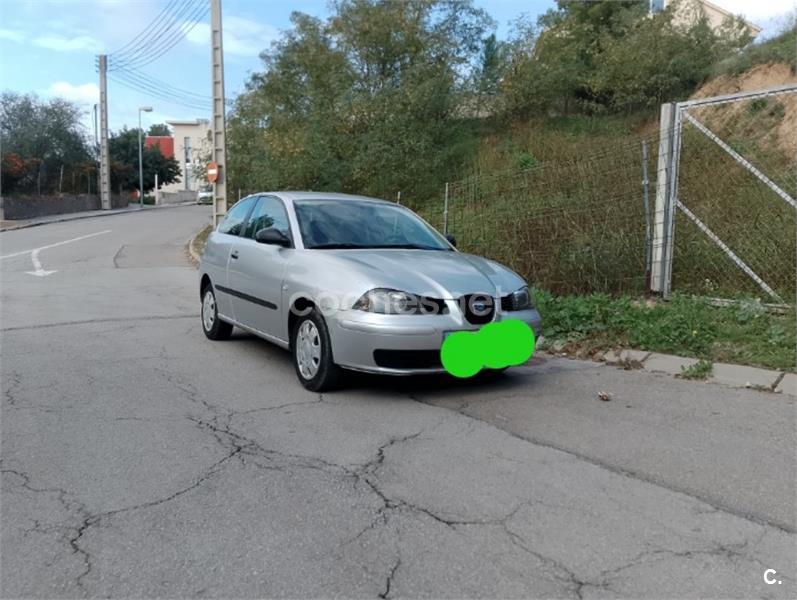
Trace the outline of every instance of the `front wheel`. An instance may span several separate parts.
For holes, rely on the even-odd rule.
[[[233,326],[230,324],[219,319],[215,296],[212,285],[208,285],[204,290],[202,296],[202,300],[201,317],[203,330],[207,338],[214,340],[225,340],[229,338],[232,332]]]
[[[338,385],[341,375],[341,369],[333,361],[331,342],[327,327],[321,314],[314,308],[309,314],[298,319],[292,331],[292,350],[294,366],[299,380],[306,389],[316,392],[321,392],[333,389]]]

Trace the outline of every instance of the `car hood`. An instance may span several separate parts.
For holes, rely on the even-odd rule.
[[[495,297],[508,294],[525,285],[524,281],[516,274],[500,264],[480,257],[459,252],[393,249],[376,250],[326,250],[339,264],[355,271],[373,287],[385,287],[427,296],[448,299],[455,299],[468,293],[486,293]]]

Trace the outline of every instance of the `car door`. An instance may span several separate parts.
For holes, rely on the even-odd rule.
[[[255,206],[258,198],[253,196],[241,200],[232,207],[217,227],[216,231],[212,232],[202,257],[202,265],[214,285],[218,312],[225,317],[236,319],[233,310],[232,297],[228,284],[228,266],[233,245],[243,232],[248,215]]]
[[[291,248],[255,242],[255,234],[263,228],[276,228],[292,239],[287,212],[282,200],[273,196],[261,196],[249,217],[242,235],[234,241],[228,271],[229,286],[233,291],[233,307],[236,320],[243,325],[264,334],[281,340],[283,331],[282,323],[287,317],[283,303],[282,288],[287,266],[295,251]]]

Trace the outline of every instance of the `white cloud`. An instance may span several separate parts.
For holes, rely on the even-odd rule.
[[[279,32],[275,27],[240,17],[230,16],[225,16],[223,22],[223,43],[225,55],[252,57],[257,57],[261,51],[268,48],[273,40],[277,39]],[[210,41],[210,26],[203,22],[197,22],[186,37],[192,43],[209,47]]]
[[[80,35],[69,37],[56,34],[50,34],[37,37],[33,41],[34,45],[57,51],[88,51],[96,53],[102,51],[104,46],[99,40],[87,35]]]
[[[15,42],[20,43],[25,40],[25,36],[21,32],[9,29],[0,28],[0,39],[6,39]]]
[[[48,94],[83,104],[93,104],[98,102],[99,98],[99,89],[96,83],[90,83],[74,85],[66,81],[57,81],[50,85],[48,89]]]

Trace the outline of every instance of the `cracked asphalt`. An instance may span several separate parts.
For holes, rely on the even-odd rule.
[[[0,234],[0,255],[7,255],[106,230],[111,232],[42,251],[39,257],[50,276],[34,277],[29,253],[0,261],[0,373],[2,377],[2,521],[0,529],[0,592],[4,598],[154,597],[573,598],[795,598],[797,554],[795,515],[795,402],[786,397],[546,356],[493,382],[454,382],[441,378],[402,380],[357,376],[341,391],[317,396],[297,384],[287,353],[239,331],[229,342],[209,342],[201,332],[196,273],[185,256],[185,242],[207,220],[207,207],[186,207],[48,225]],[[774,568],[776,584],[765,584],[764,570]],[[612,394],[610,403],[596,399],[601,390]]]

